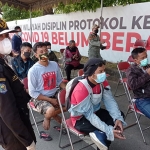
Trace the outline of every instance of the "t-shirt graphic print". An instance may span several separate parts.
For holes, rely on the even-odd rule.
[[[44,85],[43,83],[43,89],[46,90],[50,90],[56,88],[56,76],[55,72],[48,72],[42,75]]]

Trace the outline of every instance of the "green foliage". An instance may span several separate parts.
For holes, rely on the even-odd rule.
[[[17,7],[16,9],[14,6],[11,6],[11,7],[6,4],[1,7],[3,13],[3,17],[5,20],[6,21],[10,21],[24,19],[30,18],[30,11],[28,11],[24,9],[21,10],[21,9]],[[43,12],[40,10],[36,10],[38,11],[33,11],[32,14],[32,18],[40,16],[42,16]]]
[[[55,14],[67,13],[79,11],[90,11],[95,12],[97,8],[100,8],[101,2],[101,0],[81,0],[78,2],[73,3],[73,1],[70,1],[70,4],[66,5],[64,5],[61,1],[59,4],[55,9]],[[113,6],[124,5],[122,6],[129,4],[138,3],[145,2],[149,2],[150,0],[103,0],[103,6],[106,7]]]

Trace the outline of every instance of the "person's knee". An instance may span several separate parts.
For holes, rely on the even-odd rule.
[[[55,108],[53,107],[49,107],[46,112],[45,116],[46,118],[50,118],[54,116],[55,112]]]

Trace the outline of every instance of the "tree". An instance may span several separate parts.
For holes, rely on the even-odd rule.
[[[24,9],[22,10],[19,8],[18,7],[16,8],[13,6],[11,6],[11,7],[6,4],[2,6],[2,4],[0,4],[2,12],[3,12],[3,19],[5,19],[5,21],[10,21],[24,19],[30,18],[30,13],[29,9],[28,11]],[[39,10],[35,10],[37,11],[32,11],[32,18],[36,17],[41,16],[43,15],[43,11]]]
[[[61,2],[55,9],[55,13],[54,11],[55,14],[67,13],[79,11],[96,11],[97,8],[101,8],[100,7],[101,0],[80,0],[80,2],[73,3],[73,1],[70,2],[70,4],[66,5]],[[117,1],[111,0],[103,0],[103,6],[106,7],[113,6],[124,5],[136,3],[146,2],[150,1],[150,0],[115,0]]]

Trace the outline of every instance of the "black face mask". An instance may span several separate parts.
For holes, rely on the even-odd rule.
[[[24,52],[24,56],[27,58],[29,58],[31,54],[30,52]]]
[[[98,33],[98,29],[96,29],[95,31],[96,35]]]

